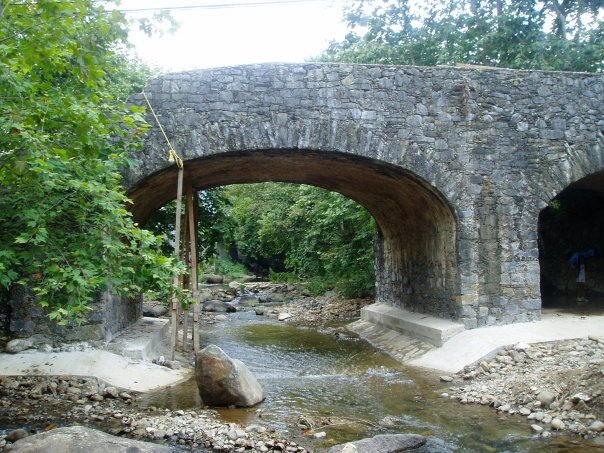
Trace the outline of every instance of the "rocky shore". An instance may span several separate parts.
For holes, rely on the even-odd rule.
[[[228,288],[217,288],[205,290],[201,297],[204,301],[202,305],[202,317],[207,322],[213,322],[219,314],[239,310],[254,310],[257,315],[275,318],[288,323],[303,326],[323,326],[331,324],[339,324],[353,321],[359,318],[361,308],[374,302],[371,298],[351,299],[343,299],[330,292],[323,296],[311,296],[302,284],[280,284],[264,282],[243,283],[231,282]],[[218,321],[224,319],[219,316]]]
[[[272,451],[307,452],[305,448],[292,441],[282,438],[274,429],[256,423],[243,428],[237,424],[219,422],[216,411],[202,407],[198,410],[163,410],[152,407],[143,410],[138,406],[136,394],[105,385],[94,378],[63,376],[50,377],[30,376],[0,378],[0,425],[16,427],[0,437],[0,449],[5,448],[15,441],[35,433],[48,431],[58,426],[79,425],[94,427],[112,434],[169,445],[176,451],[188,451],[268,452]]]
[[[587,438],[595,438],[604,445],[604,337],[589,337],[591,338],[529,345],[519,344],[505,348],[494,357],[469,367],[453,378],[446,376],[441,377],[442,382],[452,380],[453,386],[441,396],[457,400],[463,404],[479,404],[491,406],[499,413],[525,417],[535,434],[546,438],[558,433],[569,432]]]

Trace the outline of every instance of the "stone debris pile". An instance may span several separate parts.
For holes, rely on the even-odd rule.
[[[458,400],[463,404],[473,403],[491,406],[501,413],[514,414],[526,417],[535,433],[543,437],[549,437],[555,432],[566,431],[588,438],[604,435],[604,341],[604,337],[590,337],[583,339],[529,345],[521,344],[504,348],[493,358],[465,368],[452,383],[459,383],[441,396]]]
[[[133,413],[122,419],[121,434],[126,433],[136,438],[159,442],[166,442],[192,448],[206,448],[215,451],[242,452],[264,452],[279,451],[298,452],[302,453],[308,451],[303,447],[299,446],[294,442],[281,438],[273,429],[257,424],[251,424],[244,428],[232,423],[222,423],[217,420],[214,412],[206,410],[201,411],[183,410],[171,411],[167,410],[156,413]]]

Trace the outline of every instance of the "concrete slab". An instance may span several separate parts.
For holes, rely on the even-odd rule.
[[[361,309],[361,319],[382,327],[388,328],[436,346],[441,346],[448,340],[466,329],[464,325],[453,321],[434,317],[429,315],[407,311],[407,310],[383,304],[372,304]]]
[[[604,336],[604,315],[585,315],[566,313],[553,310],[543,310],[541,321],[480,328],[467,330],[450,339],[440,347],[408,362],[411,365],[432,369],[449,373],[457,373],[467,366],[478,362],[484,358],[494,355],[501,347],[521,343],[536,343],[568,339],[585,338],[591,335],[596,336]]]
[[[135,360],[151,360],[161,355],[165,355],[169,352],[166,346],[170,344],[169,336],[170,328],[170,323],[168,319],[144,317],[126,329],[110,342],[106,347],[107,350]]]
[[[34,350],[28,350],[18,354],[0,354],[0,375],[61,375],[94,376],[111,385],[134,391],[144,392],[171,385],[189,379],[193,371],[185,368],[178,370],[174,370],[151,363],[151,359],[168,352],[170,326],[168,320],[144,317],[124,331],[106,346],[106,349],[87,349],[82,351],[64,352],[41,352]]]
[[[131,359],[103,350],[93,349],[82,351],[48,353],[30,350],[17,354],[0,354],[0,375],[61,375],[94,376],[111,385],[134,391],[143,392],[175,384],[190,378],[192,371],[188,369],[174,370],[148,362],[136,362]]]

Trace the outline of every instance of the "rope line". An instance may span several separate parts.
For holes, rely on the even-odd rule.
[[[160,129],[168,145],[169,149],[169,153],[168,162],[175,162],[180,170],[184,167],[183,160],[179,157],[177,153],[172,146],[170,141],[161,123],[150,102],[145,92],[141,91],[144,97],[156,122]]]

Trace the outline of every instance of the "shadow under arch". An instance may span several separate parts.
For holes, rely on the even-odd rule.
[[[556,195],[539,214],[538,225],[541,299],[543,308],[562,308],[600,310],[604,308],[604,170],[592,173],[570,184]],[[575,252],[586,252],[594,249],[594,257],[589,253],[586,259],[586,294],[588,302],[577,300],[577,281],[578,267],[571,265],[570,259]]]
[[[376,301],[446,318],[456,318],[455,301],[459,292],[456,269],[456,219],[452,208],[442,195],[425,181],[404,169],[368,158],[336,152],[291,150],[256,150],[222,153],[185,162],[185,176],[196,190],[239,183],[283,182],[313,185],[343,194],[366,207],[376,220],[380,231],[376,246]],[[133,202],[131,209],[136,221],[144,225],[150,214],[176,196],[177,169],[172,167],[149,176],[127,191]]]

